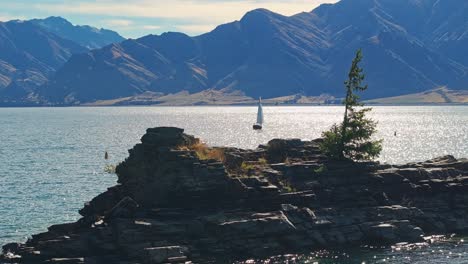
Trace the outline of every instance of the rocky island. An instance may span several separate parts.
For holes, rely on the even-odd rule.
[[[276,139],[253,150],[230,148],[210,148],[178,128],[161,127],[148,129],[141,142],[129,151],[129,157],[115,168],[119,183],[93,199],[80,210],[82,217],[77,222],[51,226],[47,232],[34,235],[25,244],[13,243],[3,246],[0,263],[62,263],[66,264],[93,263],[143,264],[150,263],[223,263],[235,260],[306,251],[313,249],[366,244],[386,245],[402,242],[419,242],[433,234],[466,234],[468,230],[468,160],[447,156],[424,162],[404,165],[392,165],[370,162],[362,163],[330,161],[319,149],[320,140],[309,141]]]

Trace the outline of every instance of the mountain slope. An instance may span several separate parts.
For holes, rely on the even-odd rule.
[[[63,39],[56,35],[46,31],[30,22],[24,21],[12,21],[4,23],[0,23],[0,81],[0,96],[4,98],[18,99],[30,93],[37,87],[45,83],[55,70],[64,64],[72,54],[86,52],[85,48],[69,40]]]
[[[86,48],[91,49],[101,48],[107,45],[120,42],[125,39],[117,33],[113,31],[105,29],[99,29],[89,26],[75,26],[65,19],[60,17],[50,17],[43,19],[34,19],[29,21],[39,26],[50,32],[51,32],[65,39],[71,40]]]
[[[311,13],[318,17],[319,25],[326,33],[332,46],[329,51],[328,60],[332,66],[329,75],[328,83],[333,87],[339,87],[348,69],[350,61],[355,50],[359,48],[363,49],[365,57],[363,64],[367,75],[367,81],[373,89],[369,90],[369,96],[378,97],[402,94],[417,91],[423,91],[441,85],[454,86],[458,88],[467,87],[459,84],[468,82],[467,74],[468,70],[467,66],[444,56],[431,47],[432,41],[428,40],[436,29],[425,20],[432,11],[437,0],[344,0],[332,5],[323,5]],[[447,0],[457,4],[446,10],[443,17],[447,19],[457,8],[466,5],[466,0]]]
[[[434,104],[438,103],[451,104],[468,104],[468,90],[450,90],[444,87],[435,89],[419,93],[403,95],[394,97],[383,98],[375,99],[367,101],[367,103],[376,104]]]
[[[68,59],[74,54],[84,53],[88,51],[88,47],[103,45],[115,40],[118,41],[121,37],[112,33],[102,30],[97,31],[92,28],[82,27],[75,27],[65,20],[56,18],[50,18],[43,20],[21,21],[18,20],[6,22],[0,22],[0,104],[23,104],[38,103],[37,88],[46,83],[56,70],[63,66]],[[82,40],[80,43],[88,45],[86,48],[73,40]]]
[[[167,91],[181,87],[192,92],[200,90],[207,86],[203,83],[205,78],[203,72],[194,65],[186,62],[187,59],[194,56],[195,44],[191,38],[185,35],[177,33],[170,33],[160,36],[149,36],[136,40],[128,40],[121,43],[110,45],[98,50],[94,50],[87,53],[73,56],[68,63],[58,71],[54,79],[46,86],[41,89],[42,96],[56,102],[72,103],[114,98],[141,93],[148,90],[162,90]]]
[[[209,88],[222,89],[226,88],[243,90],[249,95],[256,97],[264,95],[270,97],[293,94],[299,91],[306,91],[310,89],[310,85],[315,84],[320,93],[325,91],[325,87],[321,86],[322,76],[327,70],[327,66],[320,56],[321,50],[326,49],[328,44],[322,32],[313,24],[296,17],[287,17],[262,9],[249,12],[238,22],[222,26],[210,33],[201,36],[197,38],[202,48],[201,55],[202,63],[207,69],[210,79]],[[224,36],[229,34],[230,38],[226,41]],[[226,32],[230,28],[235,33]]]
[[[296,82],[302,76],[313,73],[300,83],[300,90],[305,90],[308,83],[320,81],[320,75],[313,72],[325,72],[324,66],[320,58],[313,53],[319,49],[315,47],[318,43],[323,47],[327,45],[321,38],[319,30],[312,25],[305,29],[306,23],[299,18],[293,19],[261,9],[250,12],[240,21],[220,26],[212,32],[195,38],[191,38],[181,33],[167,33],[160,36],[148,36],[135,40],[129,40],[117,45],[75,56],[59,71],[53,81],[41,90],[44,96],[59,101],[63,97],[67,103],[73,101],[86,102],[127,96],[147,91],[170,93],[186,90],[190,92],[198,92],[209,88],[238,90],[241,86],[245,92],[255,96],[262,94],[261,89],[270,89],[269,96],[272,97],[295,93],[299,89],[286,90],[282,85],[270,86],[273,84]],[[140,56],[151,49],[160,56],[160,62],[151,59],[150,55]],[[283,72],[294,70],[297,74],[283,75]],[[300,31],[297,36],[287,32]],[[291,45],[297,46],[293,50],[287,50]],[[77,70],[81,75],[75,78]],[[85,71],[91,67],[94,71]],[[148,66],[151,61],[154,65]],[[281,38],[275,37],[281,34]]]
[[[158,36],[148,36],[75,56],[56,74],[55,78],[41,89],[41,96],[59,103],[78,103],[132,96],[146,91],[168,93],[176,93],[183,90],[195,93],[208,89],[225,90],[242,90],[247,96],[268,98],[294,94],[317,95],[326,93],[339,97],[343,92],[343,83],[351,60],[357,48],[362,48],[365,56],[363,63],[371,89],[365,93],[367,97],[385,97],[418,92],[445,85],[453,89],[465,89],[468,85],[468,63],[465,59],[468,49],[465,44],[468,27],[466,15],[467,0],[343,0],[335,4],[323,5],[314,10],[287,17],[262,9],[251,11],[240,20],[217,27],[214,31],[192,38],[180,33],[171,33]],[[459,51],[452,51],[453,47],[459,47]]]

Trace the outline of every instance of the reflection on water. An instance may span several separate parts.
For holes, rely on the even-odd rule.
[[[12,241],[25,240],[28,235],[45,231],[47,226],[79,219],[78,211],[84,203],[116,183],[116,177],[104,172],[105,165],[115,165],[127,156],[127,150],[137,143],[148,127],[163,126],[176,126],[185,128],[186,132],[201,138],[211,145],[253,148],[274,138],[290,138],[313,139],[318,137],[335,122],[341,122],[344,107],[264,107],[265,123],[263,132],[253,131],[251,127],[256,118],[257,107],[248,107],[124,107],[102,108],[0,108],[1,139],[0,144],[0,244]],[[381,160],[392,163],[424,160],[448,154],[458,157],[468,157],[468,106],[406,106],[402,107],[380,106],[375,108],[371,116],[379,122],[377,138],[384,138],[384,149]],[[109,152],[109,160],[104,160],[105,151]]]
[[[320,250],[305,254],[295,254],[282,256],[278,256],[260,260],[251,259],[234,263],[241,264],[262,264],[285,263],[296,263],[301,264],[305,263],[316,264],[349,264],[353,263],[360,264],[383,263],[404,264],[448,263],[459,264],[464,264],[468,263],[468,244],[464,238],[452,238],[445,240],[436,242],[430,245],[425,243],[417,244],[401,244],[390,247],[376,247],[368,246],[352,249],[338,250]]]

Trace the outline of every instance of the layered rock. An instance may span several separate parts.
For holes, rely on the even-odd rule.
[[[223,152],[214,159],[200,154],[199,140],[177,128],[149,128],[139,144],[129,151],[129,157],[117,167],[118,183],[86,204],[80,213],[83,217],[75,223],[51,226],[47,232],[35,235],[24,244],[4,245],[0,263],[183,263],[187,262],[202,263],[213,261],[222,262],[249,257],[259,257],[319,248],[367,244],[386,244],[423,241],[425,235],[451,233],[468,233],[468,160],[458,160],[449,156],[425,162],[396,166],[368,163],[337,162],[329,160],[319,151],[319,141],[275,140],[254,150],[246,150],[231,148],[218,148],[217,153]]]

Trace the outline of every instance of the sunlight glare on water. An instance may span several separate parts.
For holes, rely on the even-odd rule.
[[[255,121],[257,108],[253,107],[120,107],[98,108],[0,108],[1,137],[0,142],[0,244],[13,241],[23,241],[31,234],[45,231],[49,225],[78,220],[78,211],[84,203],[116,183],[116,176],[104,173],[105,164],[116,164],[127,157],[127,150],[137,143],[148,127],[165,126],[174,126],[185,128],[187,133],[195,135],[211,145],[254,148],[274,138],[290,138],[313,139],[318,137],[335,122],[341,122],[344,108],[339,106],[311,107],[264,107],[265,125],[262,131],[252,131],[252,125]],[[421,161],[443,155],[451,154],[457,157],[468,157],[468,106],[376,106],[371,116],[379,122],[377,138],[384,138],[384,149],[380,161],[392,163],[401,163],[413,161]],[[109,151],[110,160],[105,162],[104,151]]]

